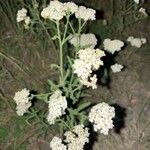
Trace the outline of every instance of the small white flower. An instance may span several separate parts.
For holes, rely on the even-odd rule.
[[[54,95],[51,95],[48,103],[49,103],[48,109],[49,107],[49,112],[47,118],[48,121],[50,125],[55,123],[55,120],[59,117],[60,117],[65,114],[65,111],[67,107],[67,101],[65,96],[62,96],[62,92],[60,90],[56,90],[53,94]]]
[[[120,51],[121,49],[124,45],[124,43],[122,41],[118,40],[105,39],[103,43],[104,49],[109,52],[113,54],[117,51]]]
[[[123,69],[123,66],[117,63],[113,65],[112,64],[111,68],[114,73],[119,72]]]
[[[55,136],[50,143],[50,148],[53,150],[67,150],[67,147],[63,144],[61,139]]]
[[[19,22],[24,21],[27,15],[27,10],[24,8],[20,9],[22,10],[18,10],[17,15],[17,19],[16,17],[17,22]]]
[[[130,42],[131,46],[136,46],[134,47],[140,48],[142,45],[143,44],[147,43],[146,42],[146,38],[134,38],[133,36],[129,36],[131,37],[128,37],[127,41]]]
[[[76,36],[75,36],[72,38],[71,39],[69,42],[76,47],[78,44],[82,47],[94,48],[97,44],[97,40],[94,34],[90,33],[88,34],[81,34],[81,36],[80,37]]]
[[[16,114],[17,112],[18,116],[23,116],[24,114],[25,113],[26,113],[29,108],[30,106],[31,108],[31,104],[32,105],[30,101],[26,103],[19,103],[21,104],[17,105],[16,110]]]
[[[107,26],[108,24],[108,22],[105,18],[102,22],[103,26]]]
[[[139,4],[140,0],[134,0],[135,3]]]
[[[113,126],[113,120],[111,119],[115,117],[115,111],[114,107],[109,106],[107,103],[101,102],[103,103],[100,103],[94,106],[91,110],[89,114],[89,121],[94,124],[94,130],[97,131],[99,130],[102,134],[107,135],[109,130],[113,128],[114,124]]]
[[[31,21],[30,17],[29,16],[25,18],[25,25],[29,25]]]
[[[72,131],[65,132],[64,136],[66,137],[65,143],[66,141],[68,148],[68,150],[83,150],[84,148],[85,143],[88,143],[89,141],[89,135],[88,128],[84,128],[84,126],[82,125],[78,125],[74,127]]]
[[[71,2],[66,2],[68,3],[64,3],[64,11],[67,12],[71,12],[69,13],[74,14],[76,11],[77,13],[78,7],[75,3]]]
[[[85,20],[83,21],[92,20],[96,20],[95,13],[96,15],[96,11],[94,9],[83,7],[85,6],[79,6],[78,10],[75,14],[76,18],[79,18]]]
[[[139,13],[140,12],[146,17],[148,17],[148,15],[145,8],[142,7],[139,9]]]
[[[143,43],[144,45],[147,41],[146,38],[141,38],[142,45]]]
[[[25,19],[25,24],[24,25],[25,29],[28,29],[29,27],[29,23],[30,25],[31,20],[29,16],[28,15]]]
[[[45,19],[50,19],[50,6],[49,6],[45,8],[44,8],[41,13],[41,16]]]
[[[51,0],[49,5],[50,6],[48,6],[42,10],[41,15],[44,19],[57,20],[61,20],[65,14],[64,10],[64,6],[63,3],[60,2],[56,0],[52,1]]]
[[[23,116],[23,114],[27,112],[28,108],[31,106],[31,102],[29,100],[30,91],[25,88],[26,89],[22,89],[22,90],[15,93],[14,100],[15,101],[17,105],[16,110],[17,108],[17,113],[19,116]]]
[[[88,80],[84,79],[86,80],[81,80],[81,83],[86,86],[88,87],[92,87],[92,89],[96,89],[97,87],[97,83],[96,85],[97,81],[97,76],[95,75],[89,78],[91,79]]]

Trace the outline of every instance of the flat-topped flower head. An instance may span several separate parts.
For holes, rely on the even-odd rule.
[[[65,114],[65,111],[67,107],[67,101],[65,96],[62,96],[62,92],[60,90],[56,90],[53,94],[53,95],[50,96],[49,100],[48,104],[49,103],[48,109],[49,107],[49,112],[47,118],[47,119],[49,123],[50,124],[54,124],[56,119],[59,117],[60,117]]]
[[[148,17],[148,15],[145,8],[141,7],[139,10],[140,14],[141,13],[146,17]]]
[[[65,13],[64,11],[64,7],[63,3],[60,2],[56,0],[52,1],[50,1],[50,3],[47,7],[42,10],[41,15],[44,19],[56,20],[60,20],[64,17]]]
[[[84,148],[85,143],[88,143],[89,141],[89,135],[88,128],[84,128],[84,126],[82,125],[77,125],[76,127],[75,125],[72,131],[69,131],[65,132],[64,136],[66,137],[65,141],[67,144],[68,150],[83,150]]]
[[[27,10],[24,8],[20,9],[22,10],[18,10],[17,15],[17,21],[18,23],[24,21],[24,25],[25,29],[28,29],[29,27],[30,22],[31,24],[31,20],[29,16],[27,16]]]
[[[64,10],[66,13],[70,13],[73,14],[78,11],[78,7],[75,3],[71,2],[68,2],[64,3]]]
[[[96,15],[96,11],[94,9],[83,7],[85,6],[79,6],[78,10],[75,14],[76,18],[79,18],[84,20],[85,21],[92,20],[96,20],[96,16],[94,15]]]
[[[72,37],[70,41],[69,41],[73,46],[77,47],[77,45],[79,45],[84,48],[87,48],[85,47],[90,48],[94,48],[97,44],[97,40],[95,35],[91,33],[87,33],[89,34],[81,34],[80,37],[76,36]]]
[[[134,0],[135,3],[138,4],[140,3],[140,0]]]
[[[14,98],[13,98],[17,105],[16,109],[17,111],[16,112],[19,116],[23,116],[24,114],[25,113],[26,113],[28,109],[31,105],[31,103],[29,99],[30,91],[25,88],[26,89],[22,89],[21,91],[16,92]]]
[[[134,38],[133,36],[129,36],[131,37],[128,37],[127,41],[130,42],[131,46],[133,46],[139,48],[144,44],[147,42],[146,38]]]
[[[120,51],[121,49],[124,45],[124,43],[122,41],[118,40],[105,39],[103,43],[103,46],[105,50],[113,54],[117,51]]]
[[[74,71],[74,73],[78,75],[82,80],[83,78],[83,80],[88,78],[91,74],[93,70],[97,70],[100,66],[101,65],[103,65],[103,61],[99,59],[104,56],[105,56],[104,52],[103,51],[99,49],[95,49],[87,48],[88,49],[83,49],[79,50],[78,55],[78,59],[75,60],[73,65]]]
[[[109,130],[113,128],[114,124],[113,126],[113,120],[111,119],[115,117],[115,111],[114,107],[109,106],[107,103],[101,102],[103,103],[100,103],[94,106],[91,110],[89,114],[89,120],[92,124],[93,122],[94,128],[94,130],[97,131],[95,132],[100,131],[102,134],[107,135]]]
[[[50,148],[53,150],[67,150],[67,149],[66,145],[63,144],[61,139],[60,138],[55,136],[50,143]]]
[[[78,58],[75,60],[74,61],[73,67],[75,75],[76,73],[77,75],[81,80],[81,83],[86,86],[88,87],[92,87],[94,90],[97,86],[96,87],[97,78],[95,74],[92,78],[91,76],[92,72],[96,70],[102,65],[103,65],[103,60],[102,62],[101,57],[105,56],[105,54],[102,50],[98,49],[94,49],[88,48],[87,49],[83,49],[79,50],[78,54]]]
[[[113,65],[112,64],[111,68],[114,73],[120,72],[123,68],[123,66],[117,63]]]
[[[19,22],[24,21],[27,15],[27,10],[24,8],[20,9],[22,10],[18,10],[17,15],[17,19],[16,17],[17,22]]]

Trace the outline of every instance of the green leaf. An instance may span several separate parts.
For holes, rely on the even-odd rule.
[[[55,91],[58,87],[60,85],[56,85],[53,81],[49,79],[48,82],[49,86],[50,84],[51,91]]]
[[[75,97],[78,99],[79,99],[81,95],[81,91],[79,91],[75,93]]]
[[[69,56],[67,56],[68,61],[71,67],[72,67],[73,63],[73,62]]]
[[[36,97],[36,98],[43,101],[47,103],[48,99],[48,98],[50,94],[45,94],[37,96]]]
[[[54,36],[50,39],[54,40],[58,39],[58,36],[56,35]]]
[[[86,116],[83,114],[81,112],[79,118],[80,124],[85,124],[86,119],[87,121],[87,116]]]
[[[88,102],[81,104],[77,109],[78,113],[79,112],[88,107],[91,105],[91,102]]]
[[[75,121],[75,116],[74,115],[76,112],[75,113],[73,109],[70,108],[70,109],[67,110],[69,111],[70,114],[70,122],[69,123],[72,128],[74,124],[74,121]],[[77,111],[75,110],[75,111]]]
[[[70,70],[68,68],[65,76],[64,79],[65,82],[68,77],[70,73]]]
[[[55,69],[54,68],[59,70],[60,72],[60,66],[56,64],[51,64],[51,69]]]
[[[76,98],[74,95],[74,92],[70,92],[70,99],[73,100],[73,104],[74,104],[79,100],[77,99]]]

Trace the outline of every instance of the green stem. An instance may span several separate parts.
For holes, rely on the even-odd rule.
[[[125,8],[124,12],[125,10],[125,13],[130,12],[128,11],[132,10],[135,5],[134,2],[132,2]]]
[[[73,92],[76,92],[77,90],[81,90],[83,86],[81,83],[81,85],[74,89]]]
[[[75,33],[75,31],[70,21],[69,20],[69,25],[73,33],[74,35]]]
[[[78,41],[75,52],[75,60],[77,57],[77,52],[79,51],[80,47],[80,36],[82,29],[84,26],[86,22],[86,20],[82,25],[81,23],[81,19],[78,19],[78,24],[79,22],[77,35]],[[71,88],[71,86],[73,81],[74,75],[73,70],[71,76],[71,77],[69,85],[70,90]],[[74,30],[73,29],[73,31],[74,31]]]
[[[33,97],[31,96],[36,97],[44,96],[52,94],[52,92],[48,92],[50,93],[41,94],[37,94],[30,96]]]
[[[63,38],[62,43],[63,45],[66,41],[66,36],[69,23],[70,14],[69,16],[69,14],[66,16],[67,20],[65,27],[64,35]]]
[[[65,127],[67,127],[71,132],[71,127],[63,120],[62,119],[58,119],[58,121],[59,121],[65,125]]]
[[[63,86],[64,82],[64,78],[63,65],[63,45],[61,37],[60,29],[60,25],[59,21],[56,21],[57,30],[58,36],[59,45],[60,55],[60,67],[61,79],[60,84],[62,84]]]
[[[48,126],[38,115],[34,109],[35,108],[31,108],[31,112],[35,115],[36,119],[42,123],[44,125],[42,126],[48,127]]]
[[[79,26],[77,34],[77,38],[78,38],[76,50],[78,51],[80,48],[80,40],[81,28],[81,19],[78,19]]]
[[[85,26],[86,22],[86,20],[81,26],[81,31],[84,26]]]

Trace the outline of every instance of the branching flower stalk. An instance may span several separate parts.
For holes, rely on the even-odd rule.
[[[58,38],[59,44],[59,48],[60,52],[59,50],[60,56],[60,67],[61,79],[60,84],[63,85],[64,83],[64,73],[63,69],[64,71],[63,62],[63,42],[61,38],[60,28],[60,24],[59,21],[54,22],[56,23],[57,29]]]
[[[92,9],[77,5],[72,2],[63,3],[56,1],[50,1],[50,4],[46,7],[40,13],[33,16],[33,19],[27,16],[27,10],[23,8],[17,12],[17,22],[23,22],[25,26],[29,27],[29,30],[32,23],[31,30],[38,23],[40,23],[44,29],[46,33],[50,36],[46,26],[50,24],[50,22],[54,23],[56,30],[54,31],[55,35],[53,36],[52,40],[57,40],[59,49],[59,64],[52,64],[51,67],[58,70],[58,74],[59,78],[58,81],[52,81],[50,78],[48,81],[51,90],[44,94],[32,94],[26,88],[20,91],[16,92],[14,99],[17,105],[17,113],[20,117],[26,113],[29,117],[28,120],[35,118],[46,128],[48,123],[50,127],[51,126],[59,126],[61,130],[63,140],[55,136],[50,144],[51,150],[56,150],[57,148],[65,150],[76,150],[78,149],[83,150],[85,144],[89,142],[89,131],[87,127],[90,121],[93,125],[93,129],[97,132],[98,131],[103,134],[107,135],[110,129],[114,127],[113,123],[113,119],[115,116],[115,111],[114,107],[110,106],[104,102],[98,104],[92,107],[90,112],[88,115],[87,111],[91,105],[91,102],[84,101],[81,99],[85,97],[83,90],[90,87],[93,89],[97,89],[97,83],[98,77],[96,73],[95,73],[100,67],[104,65],[104,61],[100,58],[108,56],[105,54],[104,50],[108,52],[112,56],[117,52],[119,52],[124,46],[124,42],[120,40],[116,39],[110,39],[108,38],[103,41],[103,50],[98,48],[94,48],[97,44],[97,40],[95,35],[91,33],[87,34],[83,33],[82,35],[82,30],[85,25],[87,21],[96,20],[96,11]],[[34,109],[33,110],[32,101],[33,98],[43,101],[48,106],[48,112],[43,111],[42,117],[38,116],[38,110]],[[123,66],[117,63],[114,64],[109,67],[115,73],[119,73],[123,68]],[[132,39],[131,45],[141,45],[146,43],[146,39],[142,38],[141,40],[142,44],[136,42],[140,39]],[[74,45],[71,48],[72,54],[68,53],[65,54],[65,46],[69,44]],[[77,25],[77,27],[73,26],[72,17]],[[47,122],[45,123],[43,117],[47,119]],[[38,13],[38,8],[35,12]],[[65,23],[62,22],[65,20]]]

